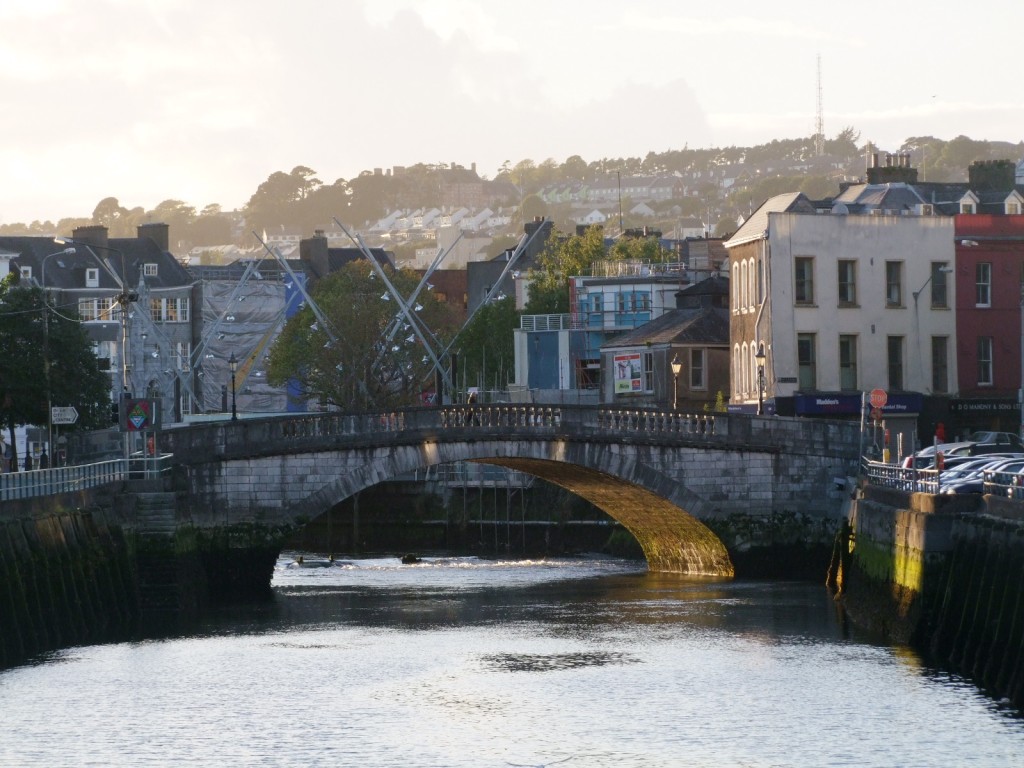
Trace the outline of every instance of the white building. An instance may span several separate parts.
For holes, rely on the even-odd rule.
[[[817,213],[803,194],[793,193],[770,198],[728,241],[731,274],[730,327],[732,407],[751,412],[763,398],[766,411],[804,415],[854,416],[859,413],[862,392],[883,388],[889,396],[883,416],[891,421],[919,414],[925,395],[951,395],[957,381],[954,293],[954,223],[951,217],[908,215],[848,215]],[[763,344],[764,358],[754,357]],[[763,383],[758,379],[759,366],[763,366]]]

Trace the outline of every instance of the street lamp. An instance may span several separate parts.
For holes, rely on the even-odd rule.
[[[232,352],[228,361],[231,377],[232,412],[231,420],[237,420],[236,393],[236,374],[238,362],[235,356],[234,352]]]
[[[121,399],[127,396],[131,390],[130,383],[131,367],[128,361],[129,353],[129,329],[128,325],[130,304],[138,301],[140,295],[128,287],[128,277],[124,252],[116,248],[100,245],[83,240],[76,240],[59,236],[54,238],[54,242],[61,244],[69,243],[80,245],[90,252],[95,260],[112,276],[120,291],[113,297],[120,308],[122,337],[121,346],[122,368],[122,386]],[[120,278],[107,262],[99,258],[94,249],[104,250],[119,255],[121,263],[121,273]]]
[[[678,353],[676,353],[670,363],[673,376],[673,409],[678,410],[678,378],[682,368],[682,364],[678,357]]]
[[[48,320],[50,308],[47,296],[45,273],[46,265],[49,259],[55,256],[70,255],[76,252],[75,247],[68,247],[60,251],[46,255],[42,260],[40,270],[40,282],[43,293],[43,324],[44,346],[44,380],[47,397],[47,452],[53,457],[52,428],[52,392],[50,370],[48,329]]]
[[[932,271],[920,289],[912,293],[916,309],[919,296],[935,275],[936,273],[949,274],[955,270],[948,266],[940,266],[936,271]]]
[[[763,404],[765,392],[765,376],[764,371],[766,355],[763,342],[761,342],[754,356],[757,363],[758,404],[757,409],[757,416],[763,415]]]

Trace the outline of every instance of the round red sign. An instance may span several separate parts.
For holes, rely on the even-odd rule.
[[[884,389],[876,388],[871,391],[869,396],[871,405],[875,408],[881,408],[887,403],[887,394]]]

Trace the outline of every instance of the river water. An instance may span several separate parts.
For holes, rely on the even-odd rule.
[[[1024,766],[1024,718],[987,698],[968,682],[924,665],[912,651],[860,639],[845,628],[823,586],[801,583],[696,580],[648,573],[634,562],[611,559],[488,561],[471,558],[431,558],[406,566],[392,558],[294,562],[294,552],[278,560],[272,602],[231,607],[189,636],[69,649],[0,674],[0,765],[7,766],[584,766]]]

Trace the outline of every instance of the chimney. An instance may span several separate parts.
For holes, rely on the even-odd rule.
[[[328,249],[327,240],[322,230],[315,230],[314,237],[300,240],[300,259],[309,264],[318,277],[325,277],[329,272]]]
[[[102,225],[89,225],[75,228],[72,233],[72,239],[86,243],[101,249],[109,248],[109,239],[108,232],[108,228]]]
[[[971,164],[968,169],[969,183],[971,190],[976,191],[982,190],[1008,193],[1015,187],[1015,175],[1016,171],[1015,164],[1009,160],[993,160],[989,161],[978,161]]]
[[[169,225],[161,223],[148,223],[137,226],[137,235],[139,239],[149,238],[154,241],[162,252],[169,252]]]

